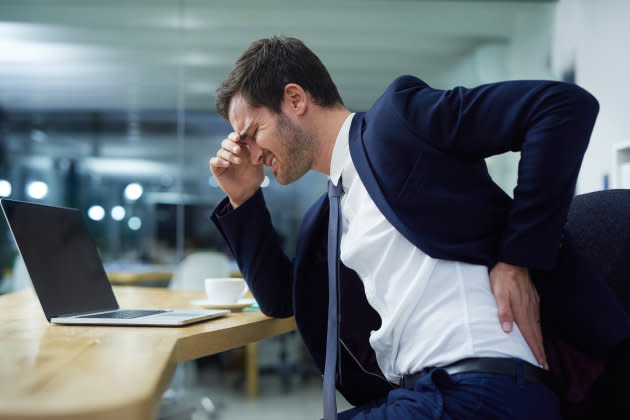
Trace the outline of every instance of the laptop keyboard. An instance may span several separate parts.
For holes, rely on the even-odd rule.
[[[97,314],[83,315],[78,318],[99,318],[122,319],[131,319],[146,316],[167,312],[168,311],[162,310],[118,310],[116,311]]]

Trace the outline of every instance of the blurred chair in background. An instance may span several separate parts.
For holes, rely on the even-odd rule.
[[[228,257],[220,252],[206,251],[199,251],[191,254],[184,258],[175,271],[169,284],[169,288],[175,290],[204,290],[204,279],[212,277],[229,277],[232,271],[232,265]]]
[[[4,276],[0,289],[1,294],[14,292],[32,287],[32,283],[24,262],[20,254],[17,254],[13,266],[11,275]]]
[[[197,383],[198,376],[196,360],[192,360],[178,365],[175,371],[169,388],[164,395],[161,408],[160,419],[201,418],[216,418],[217,414],[215,405],[208,396],[203,396],[198,404],[188,404],[182,403],[184,394],[188,393]],[[205,290],[204,279],[212,277],[229,277],[232,271],[232,265],[228,257],[222,253],[210,251],[199,251],[186,256],[177,267],[169,284],[169,288],[175,290]]]

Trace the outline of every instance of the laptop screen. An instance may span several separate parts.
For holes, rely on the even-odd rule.
[[[1,204],[47,319],[66,314],[119,308],[104,270],[95,245],[89,235],[78,210],[3,199]]]

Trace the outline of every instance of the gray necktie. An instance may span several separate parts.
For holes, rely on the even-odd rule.
[[[323,387],[324,420],[332,420],[337,419],[337,411],[335,389],[335,376],[338,353],[339,303],[339,295],[338,291],[339,283],[339,250],[341,225],[340,210],[340,197],[343,192],[341,178],[335,187],[330,180],[328,184],[328,193],[330,209],[329,214],[328,241],[328,283],[329,289],[328,316],[325,363]]]

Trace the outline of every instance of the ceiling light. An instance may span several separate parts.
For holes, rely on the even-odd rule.
[[[105,211],[103,207],[99,205],[93,205],[95,206],[91,206],[88,210],[88,215],[92,220],[96,221],[100,221],[104,218],[105,214]]]
[[[118,206],[114,206],[111,210],[111,218],[117,221],[120,221],[124,218],[126,213],[124,208],[122,206],[116,205]]]
[[[39,181],[35,181],[27,184],[27,194],[31,197],[35,199],[42,199],[47,195],[48,191],[48,187],[46,183]]]
[[[11,195],[12,191],[12,187],[10,182],[6,180],[2,179],[0,179],[0,196],[5,197],[7,197]]]
[[[31,140],[37,143],[42,143],[46,142],[48,137],[46,133],[44,131],[37,129],[32,129],[30,135]]]
[[[187,84],[186,89],[187,92],[201,94],[210,93],[214,93],[216,89],[216,85],[210,83],[204,82],[192,82]]]
[[[128,227],[132,230],[136,231],[140,229],[142,225],[142,223],[141,219],[135,216],[133,217],[131,217],[128,222]]]
[[[124,191],[124,194],[127,199],[133,201],[137,200],[143,193],[143,187],[138,183],[132,183],[128,184]]]
[[[0,58],[0,62],[5,63],[33,63],[73,61],[77,59],[77,54],[76,52],[79,48],[72,44],[52,43],[33,41],[27,41],[7,39],[2,39],[0,42],[0,51],[4,51]]]

